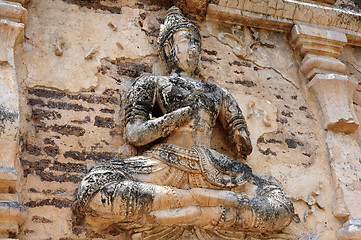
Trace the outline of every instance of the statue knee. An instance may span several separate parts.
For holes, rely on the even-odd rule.
[[[263,195],[252,198],[250,205],[252,210],[254,214],[254,224],[253,228],[257,229],[257,231],[261,231],[265,232],[270,231],[279,231],[288,226],[291,222],[294,214],[294,210],[292,202],[290,198],[279,188],[275,187],[270,191]]]
[[[151,207],[154,199],[154,192],[152,184],[143,183],[130,180],[126,180],[119,182],[114,182],[106,185],[99,190],[94,196],[89,203],[89,207],[92,213],[98,216],[115,216],[119,220],[137,220],[141,216],[151,211]]]

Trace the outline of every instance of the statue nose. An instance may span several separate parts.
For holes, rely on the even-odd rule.
[[[190,48],[195,51],[197,48],[196,44],[192,41],[190,44]]]
[[[194,44],[190,47],[189,52],[192,54],[196,54],[197,52],[197,48]]]

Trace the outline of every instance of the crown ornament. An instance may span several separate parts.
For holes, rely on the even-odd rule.
[[[183,29],[186,30],[191,30],[193,31],[200,36],[200,33],[197,27],[193,24],[188,21],[182,14],[181,10],[174,6],[167,11],[167,15],[163,25],[161,25],[159,38],[158,42],[161,47],[172,35],[178,31]]]

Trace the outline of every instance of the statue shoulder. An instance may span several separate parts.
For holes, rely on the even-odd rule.
[[[204,83],[207,84],[207,88],[214,91],[214,92],[218,92],[222,96],[223,100],[227,95],[231,95],[229,91],[223,88],[216,84],[212,83]]]
[[[155,93],[157,86],[157,79],[155,76],[148,74],[144,74],[139,77],[135,79],[130,88],[126,99],[125,112],[125,123],[127,123],[137,119],[148,120],[149,118],[149,114],[152,112],[155,95]]]
[[[143,85],[152,85],[156,84],[156,76],[149,74],[142,74],[142,75],[135,79],[132,85],[132,88],[137,87],[139,87]]]
[[[145,88],[143,87],[150,88],[156,88],[157,86],[165,84],[170,82],[170,77],[168,76],[158,76],[150,74],[142,74],[142,75],[135,79],[135,80],[132,85],[131,89],[138,88]]]
[[[151,108],[153,101],[155,91],[157,87],[157,80],[155,76],[148,74],[144,74],[139,77],[135,79],[130,88],[127,97],[127,103],[128,101],[127,107],[134,107],[137,105],[149,105],[148,108]]]
[[[232,93],[228,90],[219,86],[217,86],[219,90],[222,94],[223,98],[223,100],[232,102],[236,100],[235,99]]]
[[[203,88],[205,92],[213,92],[213,93],[217,92],[223,94],[223,89],[216,84],[207,82],[201,82],[202,88]]]
[[[157,76],[149,74],[144,74],[135,79],[130,88],[127,97],[128,105],[142,105],[149,104],[149,106],[153,105],[155,95],[158,89],[165,85],[169,84],[171,79],[167,76]]]

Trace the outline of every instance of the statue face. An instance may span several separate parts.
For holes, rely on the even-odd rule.
[[[176,32],[173,36],[174,40],[173,44],[175,57],[175,67],[182,71],[190,73],[194,72],[197,66],[199,60],[200,50],[200,37],[195,33],[191,31],[187,30],[181,30]]]

